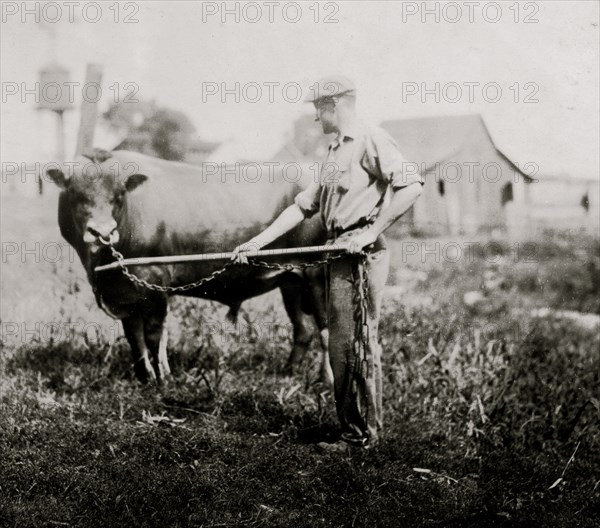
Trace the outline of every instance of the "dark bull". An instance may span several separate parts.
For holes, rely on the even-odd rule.
[[[167,339],[165,323],[168,293],[150,290],[128,280],[119,269],[96,274],[94,268],[115,261],[107,241],[126,258],[229,251],[261,231],[284,209],[291,204],[295,195],[303,185],[286,181],[281,177],[225,185],[217,175],[204,179],[202,167],[157,159],[134,152],[93,150],[78,164],[69,164],[70,170],[50,169],[47,174],[62,190],[59,199],[59,224],[62,235],[76,250],[85,269],[99,306],[109,315],[122,321],[124,332],[132,350],[136,376],[142,381],[164,379],[170,372],[166,351]],[[231,316],[235,317],[243,300],[277,288],[281,290],[285,307],[293,325],[293,348],[287,364],[290,370],[303,356],[313,336],[307,314],[314,316],[322,337],[326,337],[326,319],[323,270],[319,268],[296,271],[269,269],[235,265],[205,285],[186,291],[185,295],[215,300],[229,306]],[[195,282],[221,268],[223,261],[146,266],[135,268],[135,275],[152,284],[174,287]],[[296,247],[322,244],[326,237],[319,220],[311,219],[272,244],[268,248]],[[328,361],[326,351],[323,356],[322,373],[325,377]],[[289,256],[283,256],[281,261],[295,263]],[[303,256],[304,261],[318,256]]]

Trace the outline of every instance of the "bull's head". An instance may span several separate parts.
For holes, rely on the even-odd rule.
[[[117,221],[121,216],[126,193],[133,190],[148,178],[142,174],[133,174],[126,177],[121,176],[110,167],[104,167],[97,159],[93,159],[94,163],[69,164],[68,176],[60,169],[54,168],[47,171],[48,177],[65,192],[74,227],[85,243],[92,252],[96,252],[103,243],[116,243],[119,239],[118,225]]]

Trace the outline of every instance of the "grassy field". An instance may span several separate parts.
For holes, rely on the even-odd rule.
[[[600,515],[600,340],[597,328],[560,315],[562,311],[599,313],[600,248],[598,241],[579,235],[539,239],[529,245],[485,240],[409,240],[391,242],[393,264],[380,327],[384,350],[386,433],[378,450],[346,454],[318,453],[314,442],[333,438],[337,427],[331,395],[317,383],[318,353],[316,342],[298,375],[286,378],[280,374],[290,347],[289,325],[277,292],[244,304],[239,326],[224,325],[224,308],[209,302],[173,299],[169,321],[173,380],[160,391],[132,380],[129,350],[117,325],[98,311],[78,260],[66,250],[55,223],[54,196],[9,198],[2,199],[2,311],[0,439],[0,527],[224,526],[557,527],[597,526]],[[465,302],[467,292],[480,292],[476,302]],[[456,258],[456,243],[465,250]]]

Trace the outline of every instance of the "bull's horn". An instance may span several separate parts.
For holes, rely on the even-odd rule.
[[[95,163],[102,163],[111,157],[111,153],[105,150],[97,148],[88,148],[83,150],[82,155],[90,160]]]

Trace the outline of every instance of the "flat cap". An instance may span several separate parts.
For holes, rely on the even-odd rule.
[[[311,103],[316,103],[316,102],[346,95],[356,95],[356,88],[354,82],[350,79],[342,75],[331,75],[322,78],[308,88],[308,95],[304,102]]]

